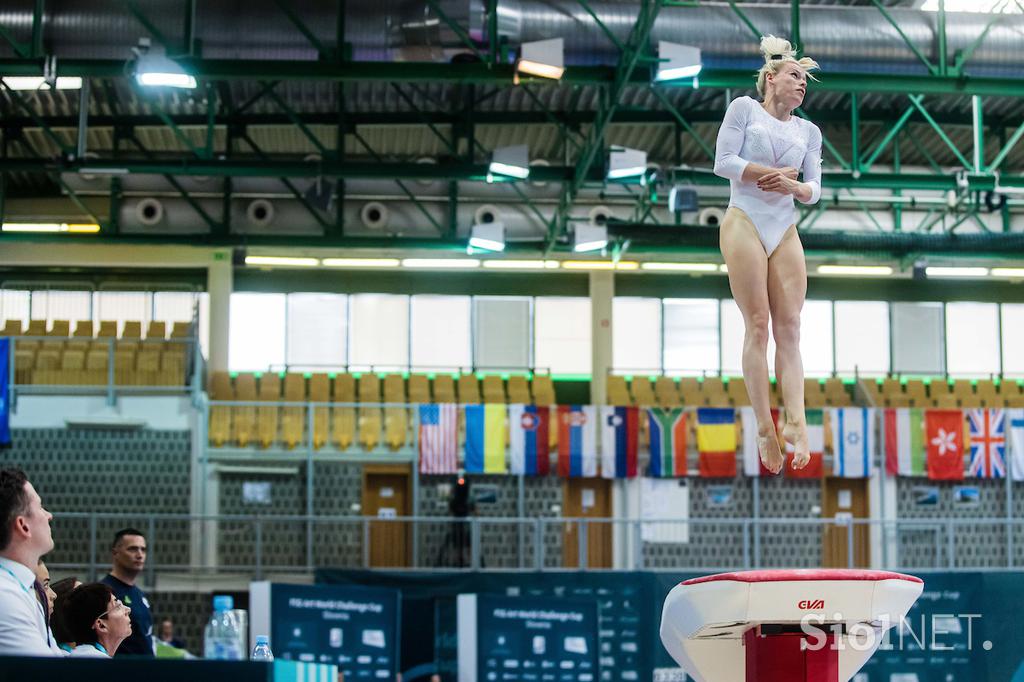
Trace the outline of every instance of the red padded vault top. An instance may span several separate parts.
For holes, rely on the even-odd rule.
[[[728,573],[699,577],[682,582],[681,585],[691,585],[719,581],[727,581],[751,583],[766,582],[814,581],[865,581],[904,580],[909,582],[924,583],[919,577],[892,572],[868,570],[844,569],[798,569],[796,570],[762,570]]]

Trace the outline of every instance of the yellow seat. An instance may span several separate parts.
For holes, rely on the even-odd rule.
[[[70,321],[66,320],[53,320],[50,329],[47,333],[48,336],[64,338],[67,338],[71,336]]]
[[[458,402],[465,404],[477,404],[481,403],[481,397],[480,393],[479,382],[476,376],[472,374],[463,374],[459,376],[457,384]]]
[[[150,321],[147,327],[145,337],[148,340],[165,340],[167,336],[166,322],[162,321]]]
[[[319,450],[329,441],[329,408],[325,405],[313,407],[313,448]],[[314,403],[330,403],[330,383],[328,375],[324,373],[312,374],[309,380],[309,400]]]
[[[117,322],[113,320],[101,320],[96,335],[97,338],[117,338]]]
[[[942,409],[953,409],[961,407],[961,405],[957,396],[950,393],[943,394],[934,399],[934,407]]]
[[[682,404],[694,406],[699,406],[705,404],[705,397],[702,391],[701,384],[697,377],[680,377],[673,390],[677,393]],[[663,386],[662,390],[666,396],[672,395],[668,390],[666,382],[662,382]],[[658,389],[656,381],[655,390],[657,396]],[[671,396],[667,399],[671,400]]]
[[[671,377],[661,376],[656,379],[654,390],[654,394],[658,405],[662,407],[677,407],[682,405],[681,396],[677,391],[675,382]]]
[[[731,403],[735,407],[747,406],[751,405],[745,384],[745,380],[741,377],[734,377],[729,379],[727,386],[727,394]]]
[[[233,439],[239,447],[246,447],[256,439],[256,410],[255,406],[248,405],[232,407]],[[241,373],[236,376],[234,384],[235,390],[235,400],[240,401],[253,402],[257,401],[256,377],[251,373]]]
[[[173,323],[173,326],[171,331],[170,338],[187,338],[191,336],[191,322],[178,321]]]
[[[348,405],[331,407],[331,425],[332,441],[335,447],[341,450],[345,450],[352,446],[355,436],[355,410],[352,404],[356,401],[355,386],[355,377],[351,374],[346,373],[336,375],[334,382],[332,403],[344,403]]]
[[[532,381],[532,387],[533,403],[538,406],[551,406],[556,404],[556,396],[553,382],[550,375],[535,375]],[[549,430],[553,435],[558,430],[553,428]]]
[[[134,378],[135,385],[146,386],[153,386],[158,384],[160,377],[160,353],[158,349],[144,348],[137,354],[136,365],[136,372]]]
[[[31,319],[24,332],[24,336],[46,336],[46,320],[42,319]]]
[[[384,442],[390,450],[396,451],[405,445],[407,441],[409,422],[408,408],[390,405],[384,409]],[[384,402],[391,404],[404,404],[408,402],[405,393],[405,383],[401,375],[392,374],[386,376],[383,383]]]
[[[69,350],[81,350],[83,353],[88,352],[93,334],[93,325],[91,320],[80,320],[75,323],[75,328],[70,340],[65,343],[65,348]]]
[[[978,399],[984,407],[1002,407],[1006,403],[1000,394],[994,380],[988,379],[977,381],[976,390],[976,395]]]
[[[937,400],[939,397],[952,394],[951,388],[949,382],[943,378],[938,378],[931,381],[928,386],[929,390],[929,398],[933,401]]]
[[[304,442],[304,437],[306,421],[306,411],[304,407],[287,405],[281,408],[281,442],[285,448],[292,449]],[[284,391],[283,399],[287,403],[300,403],[306,401],[305,377],[301,374],[290,372],[285,375],[283,387]]]
[[[731,404],[721,377],[715,376],[710,377],[705,377],[701,383],[701,392],[703,405],[714,407],[727,407]]]
[[[113,358],[114,362],[114,380],[116,385],[123,386],[137,385],[136,358],[136,353],[134,348],[119,348],[115,350]]]
[[[430,382],[427,376],[422,374],[411,374],[408,379],[408,402],[418,404],[431,402],[430,391]]]
[[[32,349],[21,349],[20,346],[16,346],[15,355],[15,382],[18,384],[25,384],[32,383],[32,375],[34,371],[35,359],[35,355],[36,351]]]
[[[231,421],[232,407],[217,405],[210,405],[208,432],[208,440],[212,446],[221,447],[231,439]],[[235,393],[228,372],[214,372],[211,377],[209,393],[211,401],[230,401],[235,399]]]
[[[22,331],[23,325],[21,320],[11,319],[6,320],[3,328],[0,332],[0,336],[17,336],[22,335]]]
[[[280,378],[277,373],[269,372],[261,374],[259,384],[258,401],[271,404],[258,406],[258,412],[257,423],[259,444],[264,448],[269,447],[278,441],[279,422],[280,416],[281,386]]]
[[[41,348],[35,355],[35,365],[32,374],[32,384],[47,384],[51,385],[60,383],[60,364],[61,352],[51,349]]]
[[[634,376],[630,383],[630,391],[633,403],[642,407],[654,406],[657,402],[653,387],[649,378],[641,376]]]
[[[454,379],[451,375],[445,374],[440,374],[435,376],[433,383],[433,394],[435,403],[457,403],[458,401],[456,396]]]
[[[83,382],[90,385],[99,385],[106,384],[108,380],[109,357],[106,350],[100,350],[89,348],[85,354],[85,374]]]
[[[503,404],[507,403],[507,399],[503,382],[499,375],[485,375],[482,382],[482,398],[484,403],[494,403]]]
[[[625,377],[617,375],[608,375],[606,384],[607,404],[617,406],[627,406],[632,404],[629,394],[626,382]]]
[[[185,371],[187,365],[185,355],[175,348],[173,344],[164,345],[160,355],[160,372],[159,381],[160,385],[169,386],[184,386],[189,382],[186,380]]]
[[[531,404],[532,400],[530,389],[527,377],[523,375],[511,375],[507,381],[508,398],[509,402],[515,404]]]
[[[141,321],[136,321],[128,320],[130,321],[125,321],[120,338],[126,340],[137,340],[142,338],[142,325]]]
[[[365,373],[360,376],[358,384],[358,399],[359,405],[357,417],[358,427],[358,442],[367,451],[375,449],[380,443],[382,420],[380,404],[381,400],[381,389],[379,376],[372,373]]]

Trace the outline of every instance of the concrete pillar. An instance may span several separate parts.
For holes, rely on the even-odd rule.
[[[209,348],[208,369],[212,372],[228,370],[230,299],[233,288],[233,268],[230,252],[216,252],[208,270],[207,290],[209,297]]]
[[[601,405],[606,403],[606,378],[612,366],[613,354],[612,314],[614,291],[614,272],[606,271],[592,271],[589,275],[589,288],[591,305],[592,345],[592,363],[590,396],[592,405]]]

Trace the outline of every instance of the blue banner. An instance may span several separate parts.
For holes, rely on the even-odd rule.
[[[9,446],[11,442],[10,425],[9,380],[11,368],[10,347],[10,338],[0,338],[0,447]]]

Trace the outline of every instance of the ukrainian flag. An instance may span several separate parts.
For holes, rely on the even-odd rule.
[[[735,453],[737,448],[735,418],[735,412],[733,408],[698,408],[697,413],[697,442],[699,453],[723,453],[728,452]]]
[[[506,473],[505,431],[506,427],[506,406],[501,404],[465,405],[466,429],[465,456],[464,466],[467,473],[493,473],[502,474]]]

